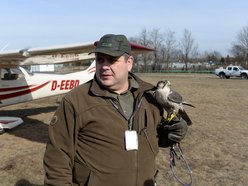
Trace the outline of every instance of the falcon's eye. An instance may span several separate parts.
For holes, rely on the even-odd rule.
[[[157,84],[157,87],[163,87],[164,86],[164,82],[163,81],[159,81]]]

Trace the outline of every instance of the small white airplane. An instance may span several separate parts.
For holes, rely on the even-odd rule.
[[[0,52],[0,107],[2,107],[10,105],[42,98],[66,93],[75,87],[88,81],[94,77],[95,71],[95,62],[94,60],[87,69],[82,71],[66,74],[50,74],[32,73],[22,67],[23,65],[44,64],[64,63],[69,62],[75,62],[94,59],[94,55],[88,55],[89,52],[93,50],[96,44],[92,42],[93,43],[88,43],[73,45],[49,47],[50,48],[33,48],[16,51],[10,51]],[[21,118],[15,117],[0,117],[0,132],[6,129],[10,129],[19,125],[23,122]],[[134,53],[141,53],[150,51],[154,51],[154,50],[137,44],[131,43],[132,51]]]

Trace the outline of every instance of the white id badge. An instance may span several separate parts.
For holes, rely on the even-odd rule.
[[[138,139],[137,132],[132,130],[128,130],[126,131],[125,132],[125,146],[127,151],[134,150],[138,150]]]

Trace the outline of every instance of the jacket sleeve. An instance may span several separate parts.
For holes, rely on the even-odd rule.
[[[75,115],[76,115],[72,106],[66,99],[63,99],[60,105],[56,111],[50,123],[49,130],[49,140],[47,144],[45,153],[44,158],[44,166],[45,174],[44,185],[72,185],[72,172],[75,153],[75,147],[77,143],[77,131]]]

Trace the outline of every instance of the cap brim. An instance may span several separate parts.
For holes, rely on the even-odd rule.
[[[111,56],[116,57],[122,56],[125,52],[121,51],[113,51],[101,49],[95,49],[95,50],[89,53],[89,54],[96,53],[101,53],[106,54]]]

